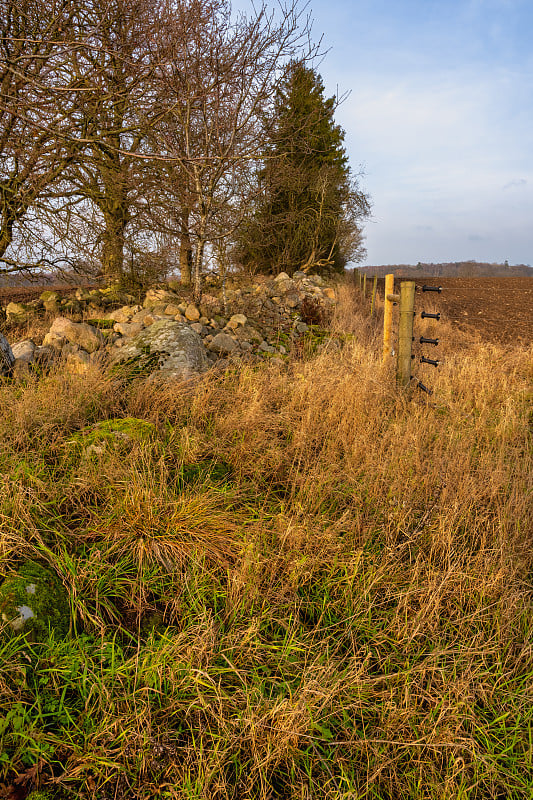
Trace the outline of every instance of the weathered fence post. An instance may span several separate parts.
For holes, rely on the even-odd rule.
[[[393,304],[399,300],[399,297],[394,296],[394,273],[385,275],[384,308],[384,324],[383,347],[383,363],[385,363],[392,354],[392,322]]]
[[[399,330],[398,345],[397,368],[397,382],[402,386],[406,386],[410,383],[411,377],[411,363],[414,312],[415,281],[402,281],[400,289]]]
[[[363,294],[366,299],[366,292],[367,276],[366,271],[363,275]]]
[[[376,295],[377,287],[377,273],[374,277],[373,282],[373,286],[371,299],[370,316],[371,318],[373,315],[373,313]]]

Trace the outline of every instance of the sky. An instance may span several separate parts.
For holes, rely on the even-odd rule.
[[[328,96],[351,92],[336,111],[336,121],[346,130],[345,145],[354,174],[362,170],[360,185],[372,196],[372,217],[365,224],[367,256],[363,264],[387,264],[470,260],[533,264],[533,48],[533,0],[310,0],[314,39],[323,34],[323,49],[328,51],[317,65]]]

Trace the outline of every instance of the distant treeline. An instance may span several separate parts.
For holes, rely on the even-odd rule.
[[[472,260],[467,261],[443,263],[427,263],[419,262],[415,265],[401,264],[365,266],[358,268],[369,276],[383,277],[387,274],[393,273],[398,277],[440,276],[445,277],[480,277],[533,276],[533,268],[526,264],[510,265],[506,262],[502,263],[479,262]]]

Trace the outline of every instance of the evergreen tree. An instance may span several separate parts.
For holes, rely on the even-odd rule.
[[[321,77],[314,70],[299,62],[292,63],[274,101],[271,130],[262,166],[258,174],[259,198],[253,213],[242,225],[238,250],[238,259],[247,269],[277,273],[285,271],[291,274],[297,270],[342,271],[347,261],[360,259],[363,254],[360,220],[369,213],[369,201],[352,177],[343,143],[344,131],[334,122],[335,98],[325,98]]]

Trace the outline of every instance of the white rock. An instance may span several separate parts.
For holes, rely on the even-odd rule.
[[[36,346],[32,339],[28,339],[17,343],[12,346],[12,351],[14,358],[21,362],[31,363],[34,361]]]

